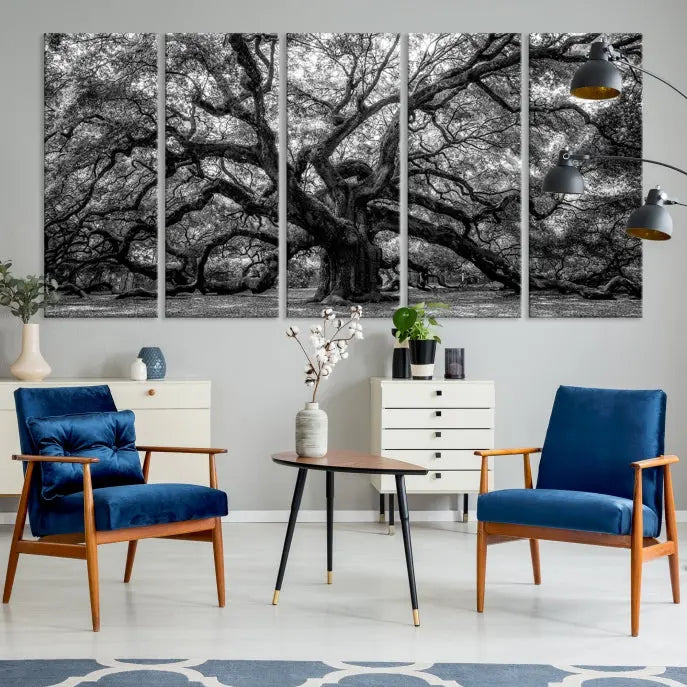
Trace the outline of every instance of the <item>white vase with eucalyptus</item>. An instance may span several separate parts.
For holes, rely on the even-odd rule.
[[[12,263],[0,261],[0,306],[7,307],[14,316],[21,318],[23,323],[21,352],[18,358],[10,367],[10,371],[15,377],[23,381],[41,381],[51,373],[51,368],[40,353],[39,324],[30,322],[31,318],[46,305],[57,301],[57,283],[53,280],[48,281],[44,277],[31,275],[23,279],[12,276],[11,271]]]
[[[307,352],[299,337],[300,331],[296,325],[288,327],[286,334],[298,343],[306,359],[305,374],[305,384],[313,389],[311,400],[296,414],[295,433],[296,453],[301,457],[319,458],[326,455],[328,442],[328,418],[326,412],[320,409],[317,396],[321,381],[329,379],[337,363],[349,356],[349,344],[354,339],[363,339],[363,330],[359,320],[362,316],[362,306],[351,306],[349,319],[339,318],[332,308],[325,308],[322,312],[322,325],[314,325],[310,330],[310,341],[314,350],[312,356]]]

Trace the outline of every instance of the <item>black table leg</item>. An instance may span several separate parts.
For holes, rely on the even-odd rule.
[[[385,513],[385,495],[382,493],[380,493],[379,498],[379,522],[384,523],[386,518]]]
[[[401,522],[409,583],[414,625],[418,627],[420,623],[415,579],[409,520],[407,499],[404,475],[400,474],[395,476],[397,489],[399,513]]]
[[[334,471],[326,471],[326,491],[327,513],[327,584],[332,584],[333,572],[333,528],[334,506]]]
[[[394,525],[395,519],[395,505],[394,501],[395,499],[394,494],[389,494],[388,498],[389,512],[389,521],[388,534],[393,536],[395,529]]]
[[[273,597],[272,605],[277,605],[285,571],[298,513],[301,502],[308,470],[304,468],[299,469],[291,506],[291,510],[284,543],[277,580]]]
[[[468,507],[469,503],[468,499],[468,495],[467,493],[463,495],[463,506],[462,519],[464,523],[468,523]]]

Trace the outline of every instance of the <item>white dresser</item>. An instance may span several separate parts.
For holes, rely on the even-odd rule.
[[[473,454],[474,450],[494,448],[494,434],[495,389],[492,381],[442,380],[403,380],[383,378],[371,378],[371,452],[420,465],[430,470],[427,476],[410,476],[405,479],[408,494],[466,494],[479,491],[481,459]],[[382,495],[390,494],[390,523],[393,523],[392,509],[396,483],[391,475],[374,475],[371,479],[373,485]],[[492,466],[490,462],[489,469],[489,488],[492,488]]]
[[[130,409],[134,411],[137,443],[141,445],[211,447],[211,382],[206,380],[170,379],[139,382],[125,379],[71,379],[50,379],[43,382],[22,382],[18,380],[0,380],[0,496],[15,495],[21,491],[23,478],[21,464],[11,460],[11,455],[20,453],[20,449],[13,393],[19,387],[52,387],[108,384],[118,410]],[[209,481],[208,460],[199,455],[173,454],[156,454],[152,458],[149,482],[181,482],[207,485]]]

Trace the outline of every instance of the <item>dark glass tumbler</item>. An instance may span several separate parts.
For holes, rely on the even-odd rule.
[[[445,379],[465,379],[465,365],[464,348],[445,348]]]

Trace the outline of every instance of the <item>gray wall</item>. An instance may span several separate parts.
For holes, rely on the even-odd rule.
[[[41,270],[42,156],[42,33],[52,31],[392,31],[643,31],[646,67],[686,88],[684,65],[687,54],[682,30],[687,20],[687,6],[678,0],[650,3],[639,0],[578,0],[574,4],[544,0],[484,0],[480,2],[449,0],[350,0],[341,3],[318,0],[203,0],[120,0],[113,2],[86,0],[5,0],[0,11],[0,81],[3,96],[0,111],[0,257],[12,258],[20,272]],[[646,244],[643,320],[518,320],[514,321],[456,320],[444,326],[444,341],[466,347],[469,376],[497,381],[497,445],[537,444],[542,441],[553,395],[558,384],[664,388],[669,395],[668,451],[687,455],[684,307],[687,209],[675,208],[676,236],[669,244]],[[291,470],[270,464],[269,453],[292,445],[293,416],[305,399],[299,352],[284,336],[285,319],[268,321],[165,321],[49,320],[42,324],[42,350],[57,376],[122,376],[141,345],[161,345],[166,355],[171,376],[193,376],[213,379],[213,443],[230,447],[229,457],[221,459],[221,480],[237,510],[287,509],[295,475]],[[331,445],[362,449],[368,446],[369,375],[389,374],[389,321],[364,321],[368,334],[327,385],[323,401],[330,414]],[[645,155],[687,168],[687,145],[684,127],[687,104],[665,86],[647,78],[644,90]],[[353,476],[338,480],[337,508],[373,509],[375,494],[366,479]],[[15,319],[0,318],[0,376],[6,377],[19,348],[20,329]],[[679,196],[686,179],[656,167],[645,167],[645,187],[659,184]],[[498,464],[497,487],[521,484],[521,461],[505,458]],[[324,506],[321,474],[312,476],[302,507],[317,510]],[[676,469],[678,508],[687,509],[687,466]],[[447,499],[416,497],[410,505],[419,508],[447,507]]]

